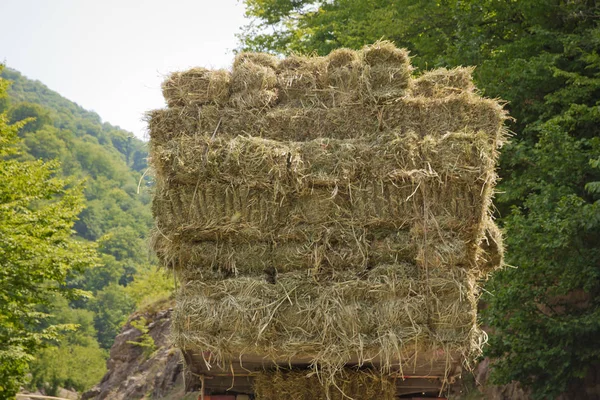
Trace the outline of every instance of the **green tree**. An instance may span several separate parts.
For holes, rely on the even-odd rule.
[[[13,124],[22,120],[30,119],[28,123],[19,128],[19,133],[33,132],[39,130],[44,126],[52,123],[49,112],[43,107],[37,104],[31,103],[20,103],[9,109],[8,113],[9,123]]]
[[[75,236],[84,243],[100,242],[100,258],[95,268],[86,268],[84,272],[70,274],[66,286],[72,289],[88,291],[99,297],[93,300],[82,298],[68,301],[74,314],[65,314],[60,307],[43,309],[46,314],[70,315],[74,319],[72,324],[79,324],[76,315],[83,309],[93,313],[95,342],[101,339],[104,349],[109,349],[121,322],[133,307],[123,290],[149,262],[143,243],[152,222],[149,205],[150,199],[147,176],[140,186],[140,178],[146,168],[147,146],[130,133],[101,120],[97,114],[86,110],[49,89],[39,82],[28,79],[16,71],[6,68],[0,72],[0,76],[11,81],[7,96],[0,94],[0,111],[9,111],[14,121],[21,117],[36,117],[17,132],[24,139],[16,146],[22,151],[9,157],[21,162],[37,160],[50,161],[56,166],[52,178],[64,177],[68,182],[80,182],[84,185],[85,209],[80,210],[75,226]],[[51,387],[51,382],[75,386],[64,379],[65,374],[74,375],[73,371],[63,369],[67,365],[55,362],[57,356],[64,357],[68,354],[99,354],[93,347],[73,342],[71,333],[61,333],[60,341],[48,340],[48,349],[34,353],[38,360],[31,363],[32,371]],[[116,312],[98,312],[101,301],[108,307],[118,307]],[[98,375],[87,371],[90,377]]]
[[[578,385],[591,366],[600,362],[597,340],[600,335],[600,218],[598,201],[600,116],[600,9],[595,1],[528,0],[510,1],[482,0],[425,0],[421,1],[393,0],[245,0],[251,22],[241,34],[242,48],[280,53],[300,52],[324,54],[337,47],[357,48],[381,38],[392,40],[411,51],[412,61],[419,69],[476,64],[475,79],[484,95],[506,99],[510,113],[516,119],[509,128],[516,134],[503,150],[500,166],[501,179],[497,201],[499,222],[504,227],[508,245],[507,262],[518,268],[508,268],[496,275],[488,285],[487,308],[483,321],[493,328],[487,353],[495,358],[495,379],[499,384],[517,380],[532,389],[535,398],[549,398]]]
[[[159,269],[153,265],[142,265],[140,268],[133,281],[127,286],[126,291],[130,297],[135,303],[138,310],[168,299],[172,297],[175,288],[174,277],[168,275],[165,270]]]
[[[109,349],[128,316],[134,309],[135,303],[128,295],[124,287],[112,282],[102,290],[97,293],[95,297],[91,302],[90,307],[96,314],[95,319],[95,324],[98,340],[102,348]]]
[[[36,354],[35,359],[30,365],[31,380],[29,384],[32,388],[43,389],[46,394],[57,395],[59,387],[81,391],[87,390],[99,381],[106,371],[106,360],[108,355],[106,350],[101,349],[95,337],[96,333],[94,325],[94,313],[88,310],[71,308],[67,299],[59,296],[54,298],[52,302],[44,311],[52,313],[52,317],[47,320],[45,324],[71,324],[75,325],[73,329],[62,334],[59,340],[53,341],[52,345],[42,349]]]
[[[47,302],[51,293],[62,292],[71,297],[77,296],[77,292],[66,288],[64,284],[69,277],[95,263],[95,252],[92,245],[73,239],[72,226],[83,206],[83,198],[81,188],[55,176],[59,167],[56,162],[20,161],[14,157],[19,155],[17,131],[26,125],[27,120],[9,125],[7,115],[3,112],[0,116],[0,266],[0,344],[0,398],[12,397],[24,381],[28,363],[43,344],[44,339],[55,337],[61,326],[51,324],[41,331],[34,328],[48,316],[37,311],[36,306]],[[0,78],[0,93],[5,93],[7,82]]]

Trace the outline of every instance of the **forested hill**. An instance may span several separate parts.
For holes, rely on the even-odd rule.
[[[27,384],[32,388],[44,388],[47,395],[55,393],[58,387],[65,387],[82,391],[97,383],[104,373],[107,351],[128,315],[145,302],[168,294],[170,282],[158,273],[147,249],[147,236],[151,226],[150,197],[151,180],[143,174],[147,168],[146,144],[131,133],[103,121],[96,113],[86,110],[37,81],[31,80],[12,69],[4,68],[0,73],[2,78],[10,82],[7,99],[0,98],[0,113],[5,112],[10,124],[34,117],[18,131],[20,152],[17,157],[24,162],[41,159],[45,162],[58,161],[58,170],[72,187],[83,186],[84,208],[74,226],[76,238],[95,246],[93,266],[68,278],[68,288],[84,290],[89,296],[69,299],[58,295],[52,296],[42,310],[52,316],[41,325],[76,324],[78,329],[61,334],[60,342],[49,341],[50,346],[38,352],[29,366],[31,381]]]
[[[147,166],[146,160],[147,154],[145,143],[135,137],[131,133],[102,121],[96,113],[87,110],[51,90],[40,82],[28,79],[15,70],[5,68],[2,72],[2,77],[12,82],[9,88],[9,101],[8,112],[11,123],[33,116],[35,121],[28,123],[21,131],[19,135],[23,138],[26,152],[34,158],[46,161],[58,159],[66,176],[72,176],[86,181],[86,197],[89,203],[76,226],[77,233],[86,239],[97,240],[111,229],[117,227],[133,227],[142,238],[152,223],[148,205],[149,197],[146,190],[137,195],[139,180]]]
[[[28,79],[17,71],[5,67],[1,74],[2,77],[12,82],[9,88],[9,95],[13,105],[19,103],[33,103],[44,107],[50,114],[53,124],[56,128],[70,130],[76,137],[83,137],[89,135],[95,137],[107,150],[112,146],[105,146],[111,142],[113,148],[123,155],[127,165],[138,172],[142,171],[147,167],[146,160],[147,153],[145,143],[135,137],[129,132],[114,126],[107,122],[102,122],[100,116],[94,112],[86,110],[77,104],[63,97],[59,94],[51,90],[41,82]]]

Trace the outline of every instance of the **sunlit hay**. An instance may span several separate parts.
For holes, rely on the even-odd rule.
[[[153,110],[147,113],[145,117],[148,124],[148,130],[150,138],[150,146],[156,146],[167,142],[176,137],[195,134],[199,126],[198,122],[199,108],[191,107],[173,107],[173,108]]]
[[[450,70],[442,68],[426,72],[413,81],[412,96],[437,97],[444,97],[449,95],[458,94],[466,92],[473,92],[475,88],[472,77],[473,67],[458,67]]]
[[[379,102],[396,99],[406,95],[409,86],[411,73],[410,69],[405,67],[387,66],[376,65],[365,68],[364,79],[368,84],[365,85],[366,89],[366,95]]]
[[[486,132],[493,140],[503,140],[502,126],[507,117],[500,104],[494,100],[482,98],[470,93],[464,93],[441,98],[411,97],[382,108],[383,112],[381,119],[386,126],[398,126],[404,129],[409,129],[418,133],[422,136],[429,135],[443,135],[449,132],[459,132],[465,130]]]
[[[233,62],[233,68],[235,69],[246,62],[250,62],[255,64],[264,66],[275,70],[278,68],[280,61],[277,57],[271,54],[264,53],[243,52],[238,54],[235,58]]]
[[[365,66],[363,74],[361,78],[363,82],[362,87],[363,96],[367,99],[377,102],[385,101],[399,98],[406,95],[409,86],[412,69],[407,50],[396,48],[391,42],[385,41],[381,41],[369,46],[365,46],[362,50]]]
[[[326,90],[324,82],[325,80],[324,76],[326,72],[326,63],[324,57],[306,57],[298,55],[293,55],[281,61],[278,67],[277,74],[278,86],[277,84],[278,100],[280,106],[291,107],[310,107],[314,106],[318,107],[323,105],[323,95]]]
[[[299,108],[277,107],[265,109],[238,109],[203,106],[199,114],[197,109],[188,111],[190,115],[197,115],[198,129],[186,135],[202,134],[211,137],[217,127],[217,137],[234,137],[241,134],[269,139],[301,141],[323,138],[343,139],[368,138],[375,138],[387,132],[402,133],[411,131],[421,136],[431,135],[440,136],[449,132],[472,131],[481,131],[495,139],[504,139],[501,130],[507,116],[497,101],[482,98],[470,92],[441,98],[407,97],[401,98],[391,104],[381,105],[358,104],[332,108],[314,107]],[[176,132],[184,132],[181,128]]]
[[[199,109],[190,107],[155,111],[151,113],[150,134],[155,141],[165,141],[177,136],[199,136],[234,137],[243,134],[268,139],[301,141],[323,138],[343,139],[374,138],[389,132],[400,133],[412,131],[421,136],[441,136],[449,132],[472,131],[481,131],[500,144],[503,140],[502,126],[507,116],[496,101],[481,98],[473,94],[465,93],[441,98],[407,97],[385,106],[355,105],[327,109],[318,107],[310,108],[295,108],[277,107],[269,109],[241,109],[223,108],[207,105]]]
[[[426,136],[420,139],[413,131],[405,134],[382,133],[379,137],[341,140],[324,138],[301,142],[276,140],[241,136],[229,138],[198,136],[181,136],[162,144],[153,140],[153,161],[156,169],[172,183],[193,185],[209,181],[214,181],[252,187],[286,187],[285,191],[296,192],[322,186],[332,188],[376,180],[393,181],[404,171],[410,171],[426,167],[445,179],[463,180],[473,184],[478,180],[485,181],[494,164],[495,144],[485,132],[466,132],[446,133],[442,137]]]
[[[276,65],[274,57],[266,54],[262,54],[242,53],[236,57],[234,64],[230,89],[231,93],[230,104],[236,108],[264,108],[274,103],[277,99],[277,93],[276,89],[277,81],[277,76],[275,71]]]
[[[214,71],[203,68],[194,68],[184,72],[177,72],[170,75],[162,84],[163,95],[169,107],[188,106],[199,106],[204,104],[213,103],[223,105],[229,100],[229,87],[231,78],[231,74],[227,71],[223,70],[216,70]]]
[[[239,93],[234,93],[231,97],[230,102],[233,107],[241,108],[258,109],[271,106],[277,101],[277,95],[276,91],[270,90],[259,90],[255,91],[250,91]]]
[[[312,278],[304,273],[279,274],[274,284],[260,278],[239,277],[213,281],[189,281],[181,286],[172,323],[173,335],[176,344],[183,348],[209,350],[221,365],[244,354],[259,354],[270,360],[290,360],[299,356],[310,359],[313,366],[329,371],[337,371],[351,360],[358,365],[375,363],[380,371],[387,372],[401,368],[407,373],[414,369],[411,360],[415,353],[443,348],[450,354],[469,355],[481,333],[476,329],[475,310],[476,294],[472,277],[466,270],[415,269],[417,275],[409,276],[403,265],[381,265],[371,270],[361,278],[352,273],[329,274],[322,280]]]
[[[478,265],[484,274],[487,274],[496,270],[504,265],[504,248],[502,234],[499,228],[489,216],[483,223],[485,227],[485,235],[480,245],[479,261]]]
[[[320,237],[326,233],[355,237],[379,231],[387,232],[404,227],[409,227],[426,218],[423,212],[423,199],[432,196],[448,203],[434,203],[427,207],[427,217],[439,230],[450,229],[459,233],[461,240],[475,240],[477,232],[473,228],[477,226],[481,199],[470,195],[469,186],[453,185],[435,187],[438,178],[419,177],[419,171],[415,171],[412,178],[381,186],[378,182],[362,187],[349,187],[330,190],[316,188],[300,196],[271,189],[216,183],[207,183],[197,186],[185,185],[157,190],[153,210],[159,228],[167,235],[176,235],[186,240],[216,240],[238,237],[245,240],[304,240]]]
[[[172,330],[177,344],[191,351],[210,351],[223,366],[243,354],[261,355],[267,363],[293,362],[300,357],[312,358],[311,370],[325,383],[334,387],[343,379],[342,371],[349,365],[373,366],[376,373],[420,371],[443,379],[449,377],[451,366],[479,355],[484,338],[476,323],[477,281],[502,263],[502,238],[490,217],[498,150],[506,136],[503,124],[508,117],[498,101],[480,97],[472,88],[471,69],[437,70],[412,80],[408,54],[385,41],[357,51],[339,50],[326,57],[293,57],[280,61],[269,55],[244,53],[235,60],[227,102],[175,102],[167,109],[149,113],[151,161],[157,175],[152,209],[156,223],[152,244],[162,265],[175,271],[181,284]]]
[[[360,102],[359,96],[360,80],[363,69],[363,63],[360,53],[349,49],[338,49],[331,52],[324,60],[326,73],[322,75],[324,90],[322,96],[322,100],[325,105],[329,107],[335,107]]]
[[[288,370],[266,371],[254,377],[254,392],[257,400],[277,400],[284,399],[307,400],[343,400],[354,399],[358,400],[367,399],[390,400],[396,399],[396,383],[393,377],[385,376],[366,370],[345,369],[339,372],[335,383],[316,374],[298,370]]]
[[[460,237],[460,233],[446,230],[443,231],[432,223],[428,228],[427,232],[424,231],[424,225],[415,225],[411,231],[411,237],[413,245],[418,249],[416,257],[413,259],[420,266],[424,268],[432,267],[439,268],[454,268],[458,265],[473,268],[477,268],[475,257],[470,257],[469,248],[464,239]]]
[[[378,41],[371,45],[367,45],[361,50],[366,64],[371,66],[378,65],[400,65],[409,64],[410,60],[407,49],[397,48],[391,41]]]

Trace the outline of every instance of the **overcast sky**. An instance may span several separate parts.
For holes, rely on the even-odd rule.
[[[145,124],[141,121],[144,111],[165,106],[159,86],[167,72],[198,66],[211,67],[230,67],[237,42],[235,35],[246,22],[243,15],[244,7],[238,0],[48,0],[0,0],[0,60],[29,78],[39,80],[50,88],[87,109],[97,112],[103,120],[132,132],[142,139],[145,134]]]

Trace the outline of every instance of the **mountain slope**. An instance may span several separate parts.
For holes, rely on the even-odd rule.
[[[77,331],[63,333],[60,343],[50,343],[30,365],[31,388],[38,388],[51,395],[56,393],[61,386],[82,391],[97,383],[106,370],[104,366],[111,346],[122,325],[140,303],[169,295],[172,283],[156,270],[156,266],[147,249],[146,240],[152,221],[150,209],[150,193],[151,181],[146,175],[146,144],[128,132],[103,121],[96,113],[88,111],[50,89],[40,82],[29,79],[14,70],[6,68],[1,73],[2,78],[11,81],[8,102],[0,100],[0,112],[6,111],[11,123],[28,118],[32,118],[19,132],[24,160],[41,159],[45,161],[59,160],[62,175],[74,185],[83,185],[87,206],[79,215],[74,234],[78,239],[95,243],[98,251],[98,264],[68,282],[68,286],[90,292],[89,298],[69,300],[58,297],[48,299],[49,305],[42,311],[51,315],[49,322],[55,324],[78,324]],[[83,359],[88,361],[84,363],[69,362]]]

